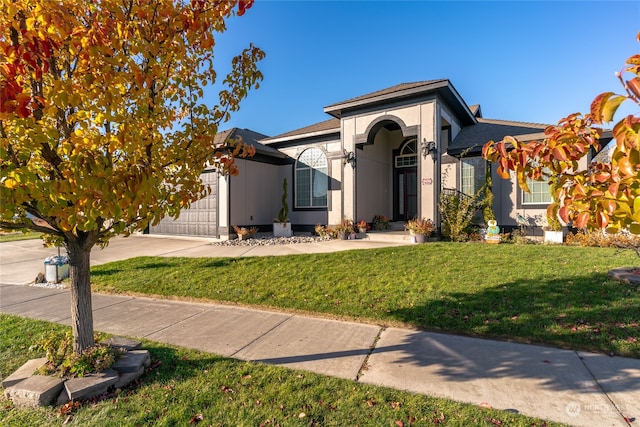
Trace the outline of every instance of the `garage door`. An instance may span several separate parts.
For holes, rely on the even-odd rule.
[[[210,185],[212,191],[210,195],[192,204],[190,208],[182,211],[178,219],[169,218],[165,218],[156,226],[151,226],[149,230],[150,234],[157,234],[186,236],[217,237],[219,233],[217,220],[218,218],[218,174],[214,172],[209,173],[204,173],[201,177],[204,184]]]

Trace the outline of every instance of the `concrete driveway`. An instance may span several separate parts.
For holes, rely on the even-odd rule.
[[[109,245],[103,249],[95,246],[91,254],[91,266],[140,256],[219,257],[275,256],[315,253],[323,253],[354,249],[368,249],[409,244],[408,240],[372,240],[368,239],[352,240],[335,240],[285,245],[243,246],[221,246],[212,244],[220,240],[204,238],[187,238],[144,235],[132,235],[128,237],[116,237],[110,240]],[[46,248],[39,239],[0,243],[0,284],[24,284],[33,283],[39,272],[45,272],[44,259],[58,253],[57,248]],[[61,249],[61,254],[66,255],[65,249]]]

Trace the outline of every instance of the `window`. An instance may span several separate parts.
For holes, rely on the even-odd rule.
[[[315,148],[311,148],[302,152],[296,163],[295,170],[296,185],[295,186],[295,207],[300,208],[306,208],[327,207],[328,175],[328,165],[326,157],[322,150]]]
[[[404,144],[401,148],[399,155],[395,157],[396,168],[412,167],[417,165],[417,149],[416,139],[412,139]]]
[[[527,182],[530,192],[528,193],[523,191],[523,196],[522,198],[523,204],[542,204],[547,205],[552,202],[548,180],[549,179],[545,177],[544,181],[535,181],[528,179]]]
[[[461,192],[472,197],[485,183],[486,179],[486,160],[480,157],[473,158],[465,158],[461,159]]]

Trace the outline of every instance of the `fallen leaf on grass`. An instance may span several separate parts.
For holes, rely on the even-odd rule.
[[[202,421],[204,419],[202,414],[195,414],[197,415],[193,416],[189,423],[189,424],[193,425],[198,423]]]
[[[503,424],[503,422],[497,419],[493,418],[489,419],[484,419],[494,425],[498,426],[502,426]]]
[[[59,412],[63,415],[68,415],[72,413],[75,410],[81,407],[81,403],[77,401],[70,401],[60,407]]]
[[[438,416],[438,411],[434,411],[434,414],[437,416],[431,420],[433,424],[440,424],[444,422],[445,420],[445,418],[444,413],[440,412]]]
[[[403,427],[404,425],[404,423],[402,421],[398,420],[396,422],[395,420],[395,425],[400,426],[398,427]]]

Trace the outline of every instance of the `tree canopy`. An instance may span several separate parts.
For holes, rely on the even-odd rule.
[[[214,64],[215,34],[224,32],[228,18],[244,14],[253,0],[57,0],[0,0],[0,200],[0,228],[29,229],[45,232],[49,241],[65,245],[70,257],[72,292],[88,287],[88,255],[94,244],[106,244],[110,237],[143,229],[167,216],[174,216],[210,191],[201,183],[200,175],[206,166],[227,174],[237,173],[234,157],[253,155],[253,148],[239,141],[216,144],[214,138],[219,126],[238,110],[241,100],[264,78],[256,66],[265,53],[251,44],[233,59],[216,102],[205,99],[205,86],[214,84],[218,78]],[[86,347],[86,339],[78,348]]]
[[[548,179],[553,200],[547,211],[548,217],[555,218],[557,214],[564,222],[580,229],[605,229],[610,232],[628,230],[635,234],[640,234],[640,115],[636,113],[623,117],[613,125],[612,130],[604,130],[602,126],[613,121],[616,113],[623,102],[630,102],[640,106],[640,54],[630,57],[616,75],[623,88],[623,93],[606,92],[599,95],[592,102],[589,114],[574,113],[560,120],[557,126],[550,126],[545,131],[545,138],[540,141],[521,142],[509,135],[499,142],[490,141],[483,146],[483,157],[497,164],[497,172],[500,177],[508,179],[511,171],[515,172],[520,187],[528,192],[527,179],[538,180]],[[579,161],[601,149],[600,140],[605,132],[610,132],[615,143],[609,157],[589,162],[586,168],[580,168]],[[640,42],[640,32],[637,38]]]

